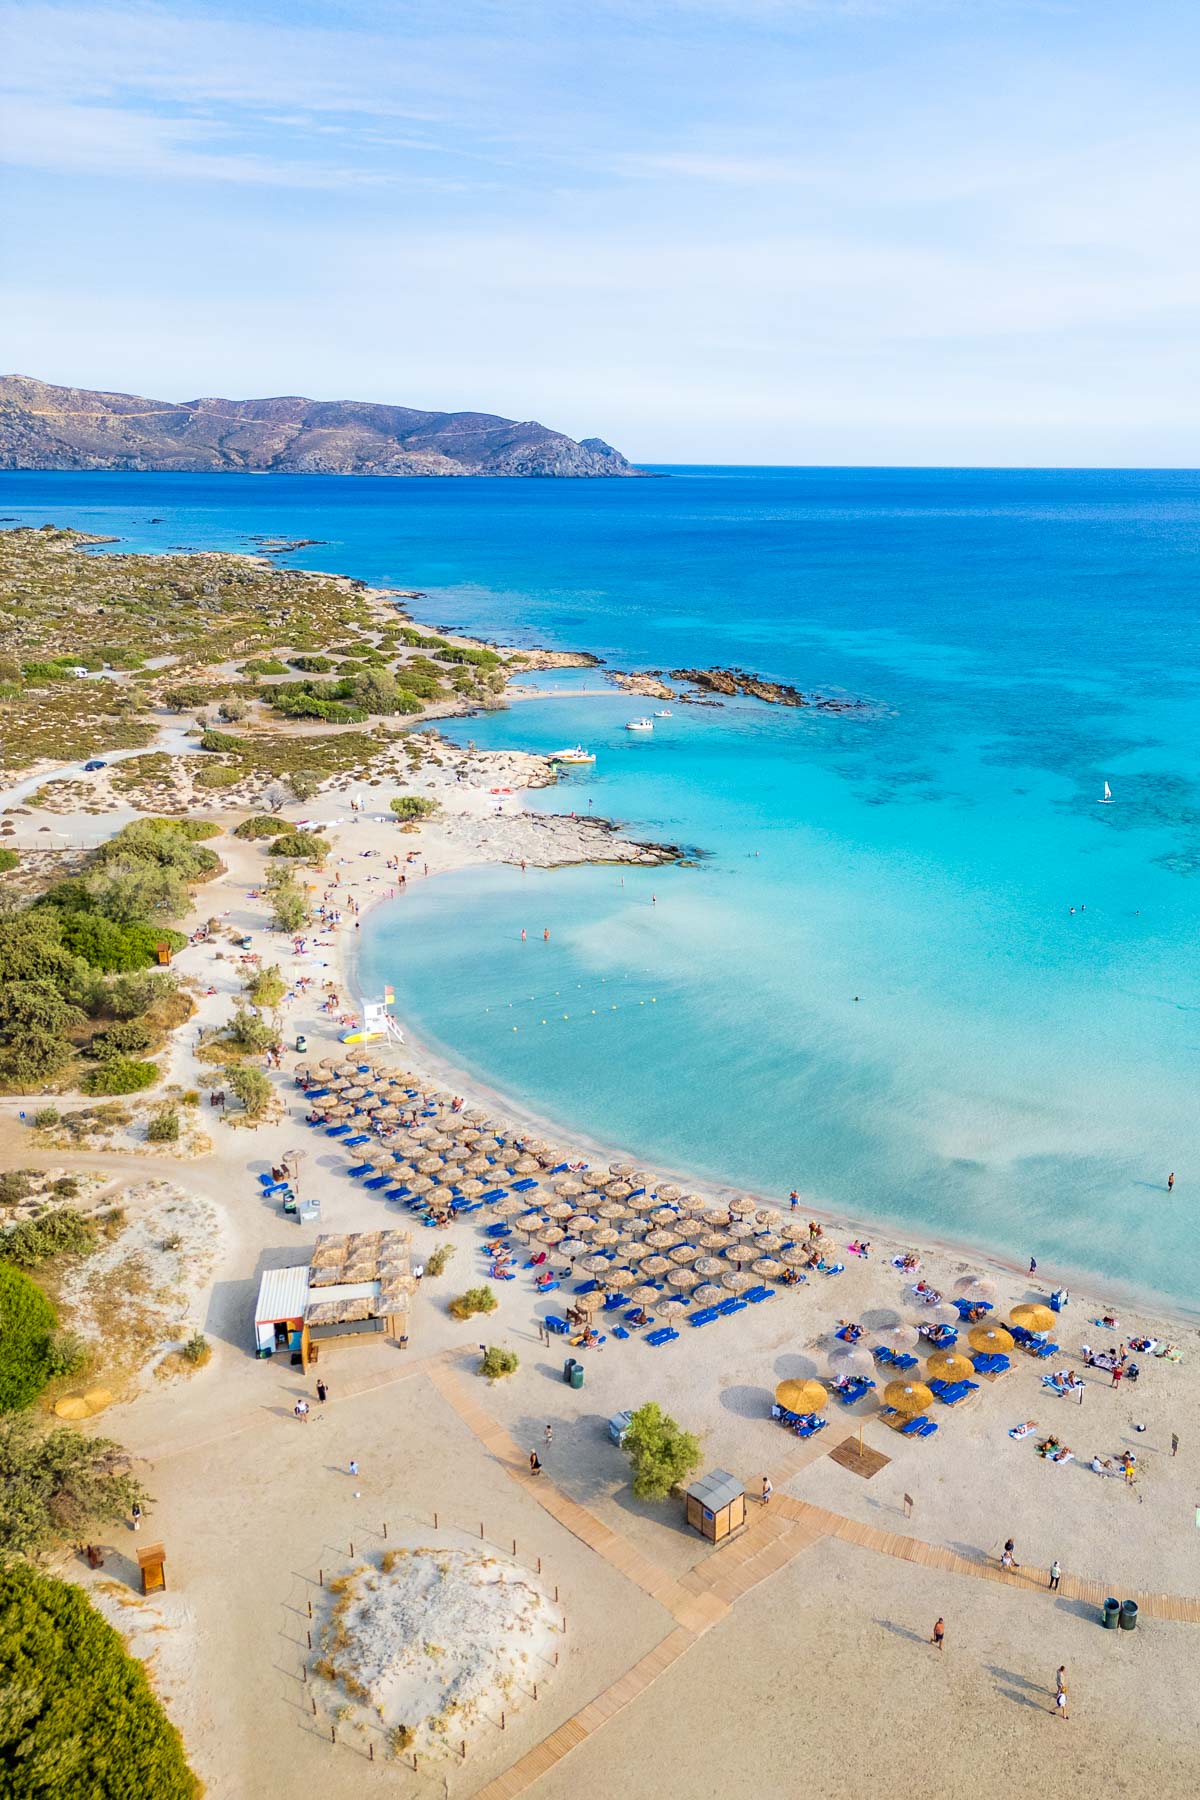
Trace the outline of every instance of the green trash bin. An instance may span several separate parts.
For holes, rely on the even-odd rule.
[[[576,1366],[576,1362],[574,1358],[569,1358],[565,1360],[563,1368],[563,1379],[565,1384],[573,1385],[573,1372]]]
[[[1136,1629],[1138,1614],[1138,1604],[1130,1599],[1126,1599],[1122,1604],[1120,1612],[1120,1628],[1124,1630],[1132,1630]]]
[[[1118,1627],[1120,1612],[1120,1602],[1114,1597],[1108,1597],[1104,1602],[1102,1618],[1104,1629],[1114,1629]]]
[[[584,1384],[584,1367],[581,1362],[576,1361],[571,1369],[570,1384],[574,1389],[580,1389]]]

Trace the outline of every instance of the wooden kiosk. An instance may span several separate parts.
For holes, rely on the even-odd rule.
[[[685,1491],[687,1523],[712,1543],[720,1543],[739,1532],[746,1526],[746,1504],[744,1487],[735,1477],[723,1470],[715,1470],[695,1481]]]
[[[144,1596],[156,1590],[166,1590],[165,1569],[165,1547],[161,1544],[153,1544],[137,1551],[137,1560],[141,1576],[142,1593]]]

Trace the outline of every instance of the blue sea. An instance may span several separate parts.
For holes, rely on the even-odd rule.
[[[835,1213],[1022,1259],[1194,1304],[1198,1286],[1200,1007],[1200,628],[1200,473],[683,468],[643,482],[396,481],[342,478],[37,475],[0,477],[0,515],[118,534],[127,548],[250,547],[256,533],[321,539],[292,561],[424,592],[416,617],[507,641],[591,650],[620,668],[726,664],[872,703],[862,715],[734,703],[715,710],[680,706],[644,740],[622,726],[654,703],[603,694],[594,670],[538,678],[547,695],[449,728],[481,745],[550,750],[582,739],[598,758],[538,803],[617,817],[633,832],[687,846],[690,867],[464,871],[377,911],[362,934],[366,985],[394,984],[401,1016],[441,1054],[560,1125],[633,1150],[649,1162],[784,1195],[792,1185]]]

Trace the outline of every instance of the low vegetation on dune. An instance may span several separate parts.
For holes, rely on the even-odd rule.
[[[404,626],[389,598],[346,578],[275,566],[259,557],[214,553],[154,555],[95,553],[101,539],[48,525],[0,532],[0,636],[9,651],[0,661],[0,766],[15,771],[45,759],[60,761],[153,744],[156,707],[196,715],[201,726],[239,724],[245,731],[205,733],[213,759],[195,773],[200,785],[221,793],[251,779],[322,779],[368,766],[381,747],[371,733],[297,734],[286,725],[362,725],[372,718],[401,720],[462,703],[495,704],[505,682],[505,658],[483,646],[457,643]],[[134,796],[156,789],[167,800],[173,791],[172,770],[152,751],[112,772],[118,791]]]

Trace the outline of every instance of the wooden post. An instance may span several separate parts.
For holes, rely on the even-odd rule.
[[[533,1684],[533,1697],[535,1701],[538,1699],[538,1687],[536,1681]]]
[[[438,1514],[435,1510],[433,1516],[434,1529],[437,1530],[438,1528]]]
[[[324,1573],[322,1568],[319,1572],[319,1582],[322,1589],[324,1585]]]
[[[461,1741],[461,1756],[463,1761],[465,1761],[467,1752],[466,1740],[465,1739]]]
[[[483,1522],[480,1522],[480,1540],[483,1541],[484,1539],[484,1526]]]
[[[307,1683],[307,1665],[305,1662],[302,1666],[302,1681]]]
[[[536,1560],[536,1572],[540,1575],[542,1572],[542,1560],[539,1554]]]
[[[308,1616],[311,1621],[313,1615],[313,1611],[312,1606],[311,1599],[309,1599],[308,1604]]]
[[[374,1762],[374,1744],[372,1739],[369,1743],[369,1761]]]
[[[311,1631],[308,1631],[306,1635],[307,1635],[307,1647],[311,1652],[312,1646],[311,1635]]]
[[[336,1726],[331,1724],[331,1742],[336,1744]]]
[[[512,1554],[515,1560],[517,1554],[517,1542],[514,1538],[512,1541]]]
[[[388,1535],[388,1529],[386,1520],[383,1523],[383,1537],[386,1542]]]
[[[502,1709],[500,1727],[502,1731],[506,1730],[506,1716],[504,1711]]]
[[[559,1600],[559,1590],[556,1583],[554,1591],[554,1595],[555,1603],[557,1604]]]
[[[354,1556],[354,1546],[351,1540],[349,1547],[349,1555],[352,1560]]]
[[[311,1704],[313,1716],[315,1717],[317,1713],[317,1706],[315,1696],[311,1697]]]

